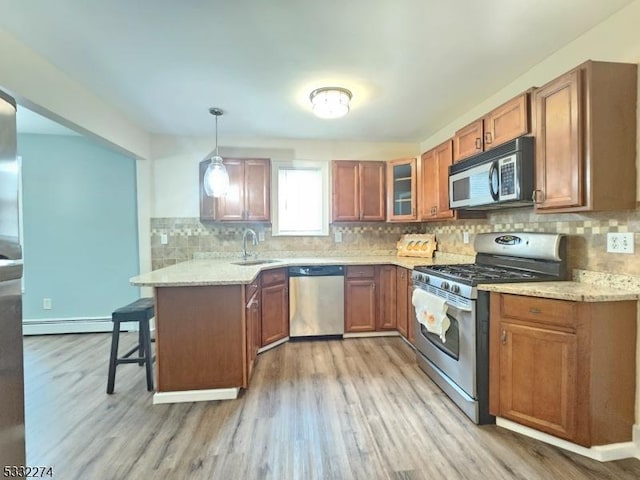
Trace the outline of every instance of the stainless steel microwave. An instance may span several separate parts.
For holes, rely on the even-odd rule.
[[[533,137],[521,137],[512,141],[449,166],[449,200],[451,209],[482,210],[523,206],[529,206],[533,204],[532,197],[533,193],[534,173]]]

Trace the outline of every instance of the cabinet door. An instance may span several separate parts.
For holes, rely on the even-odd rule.
[[[212,162],[208,159],[199,162],[199,196],[200,218],[201,221],[210,221],[215,220],[215,208],[214,197],[207,196],[204,188],[204,175],[208,166]]]
[[[247,159],[244,166],[245,186],[245,210],[244,219],[250,221],[270,221],[270,159]]]
[[[402,267],[397,267],[396,272],[396,312],[397,316],[396,321],[398,331],[403,337],[408,338],[408,329],[409,307],[407,291],[408,287],[408,278],[410,270]]]
[[[449,208],[449,167],[453,162],[453,143],[451,139],[434,148],[434,163],[436,164],[437,176],[437,185],[436,189],[437,193],[436,200],[435,216],[439,219],[446,218],[452,218],[455,212]]]
[[[421,195],[420,200],[421,208],[421,219],[426,220],[434,219],[437,213],[438,195],[438,170],[435,155],[435,149],[432,149],[422,154],[421,159]]]
[[[489,113],[484,120],[484,149],[487,150],[528,133],[530,129],[529,120],[529,94],[525,93],[512,99]]]
[[[500,322],[500,352],[499,356],[500,372],[499,382],[500,416],[565,439],[573,439],[576,433],[577,383],[577,338],[575,334],[524,325]]]
[[[360,221],[360,199],[359,162],[355,161],[332,161],[332,221]]]
[[[582,89],[580,71],[575,70],[560,77],[534,92],[534,98],[536,125],[535,165],[536,175],[536,209],[563,208],[583,205],[584,200],[584,167],[582,157],[583,134],[582,127],[582,109],[581,105]]]
[[[261,301],[262,316],[261,331],[261,345],[264,346],[287,337],[289,333],[288,302],[288,297],[286,284],[278,284],[269,286],[262,286]]]
[[[397,329],[396,287],[396,267],[392,265],[383,265],[378,268],[378,299],[377,330],[393,330]]]
[[[415,309],[412,303],[413,289],[413,285],[410,273],[408,273],[408,284],[406,293],[407,299],[408,310],[407,329],[407,338],[412,345],[415,345]]]
[[[260,332],[261,317],[260,300],[260,293],[255,293],[248,303],[246,308],[247,336],[247,384],[251,377],[257,357],[257,353],[261,343]]]
[[[375,280],[373,278],[363,279],[357,279],[347,278],[345,282],[345,332],[362,332],[375,331],[376,327],[376,313],[377,309]]]
[[[480,119],[457,131],[454,136],[454,161],[457,162],[463,159],[481,152],[483,151],[483,136],[484,132],[483,127],[483,120]]]
[[[386,168],[385,162],[365,162],[360,162],[359,169],[359,192],[360,220],[365,221],[385,221],[385,178]]]
[[[387,209],[387,217],[388,221],[409,221],[416,220],[417,216],[416,159],[413,158],[388,161],[386,166],[387,172],[387,184],[388,188]]]
[[[229,175],[229,189],[227,195],[222,197],[216,198],[216,219],[222,221],[239,221],[244,220],[245,206],[244,207],[245,197],[245,185],[244,162],[240,159],[224,159],[224,164]]]

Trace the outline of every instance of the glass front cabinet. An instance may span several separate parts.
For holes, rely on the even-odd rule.
[[[417,210],[417,158],[408,158],[393,160],[387,162],[387,221],[413,221],[418,219]]]

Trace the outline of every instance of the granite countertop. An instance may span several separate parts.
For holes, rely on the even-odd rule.
[[[585,302],[598,302],[632,300],[638,300],[640,297],[640,291],[626,290],[606,285],[591,283],[585,283],[573,281],[559,281],[555,282],[537,282],[493,284],[483,284],[478,286],[478,289],[488,291],[519,295],[574,301]]]
[[[136,276],[130,279],[131,284],[138,286],[152,286],[156,287],[249,284],[255,279],[260,272],[265,270],[292,266],[313,265],[374,265],[391,264],[411,269],[415,266],[422,265],[461,263],[473,262],[473,257],[443,255],[436,258],[400,257],[393,255],[364,255],[360,256],[317,256],[306,258],[293,257],[287,258],[280,258],[272,256],[264,257],[275,262],[256,265],[235,265],[234,262],[238,262],[239,258],[197,259],[181,263]]]

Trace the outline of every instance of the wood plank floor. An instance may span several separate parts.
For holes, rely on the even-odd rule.
[[[27,457],[29,466],[52,465],[55,479],[349,479],[617,479],[640,479],[640,460],[632,459],[606,463],[599,463],[494,426],[479,427],[470,422],[416,366],[413,351],[398,337],[288,343],[260,355],[251,386],[238,400],[153,406],[145,385],[144,369],[131,364],[118,367],[115,395],[105,394],[110,334],[104,334],[25,337]],[[135,342],[132,333],[121,340],[122,349]]]

